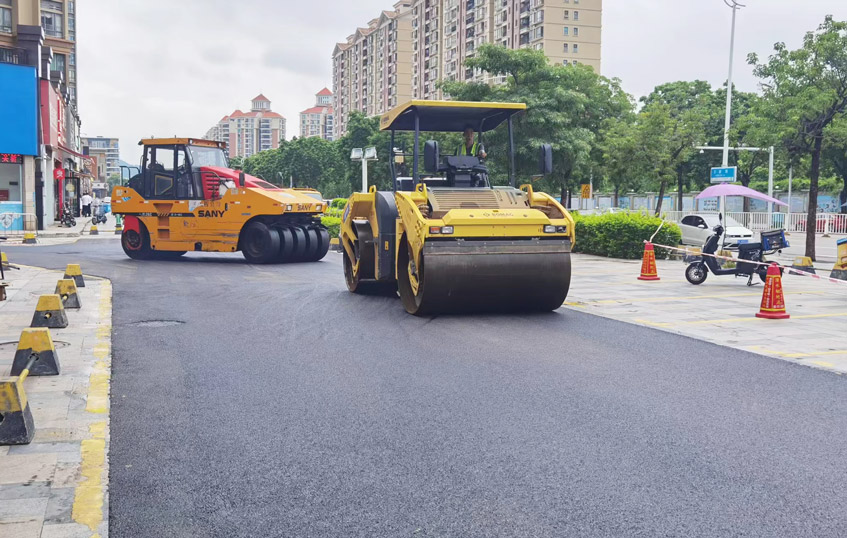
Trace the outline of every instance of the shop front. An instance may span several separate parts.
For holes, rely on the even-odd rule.
[[[23,206],[23,156],[18,154],[0,154],[0,233],[12,231],[20,231],[24,229]]]

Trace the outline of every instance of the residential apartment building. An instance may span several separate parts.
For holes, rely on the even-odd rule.
[[[315,106],[300,112],[300,138],[315,137],[320,137],[329,141],[333,141],[333,108],[332,104],[333,98],[333,94],[328,88],[324,88],[316,94]]]
[[[206,132],[205,139],[226,142],[229,157],[248,157],[262,151],[279,148],[280,143],[286,138],[286,119],[281,115],[271,110],[271,101],[261,94],[251,101],[251,112],[244,112],[237,110],[223,118]]]
[[[29,230],[42,229],[52,224],[64,205],[79,214],[79,196],[91,190],[91,176],[87,173],[88,158],[80,152],[80,120],[77,108],[76,33],[76,2],[72,0],[0,0],[0,96],[0,117],[4,118],[0,136],[0,213],[14,216],[3,223],[5,230]]]
[[[96,158],[97,167],[96,174],[96,181],[103,182],[107,182],[111,177],[115,176],[120,177],[121,173],[120,164],[120,147],[118,138],[98,137],[82,137],[81,142],[83,154]]]
[[[394,11],[383,11],[380,16],[370,21],[366,27],[359,28],[343,42],[337,44],[333,54],[334,133],[336,139],[345,133],[347,120],[351,112],[358,111],[370,116],[379,114],[411,98],[412,48],[411,36],[412,22],[412,0],[401,0],[394,5]]]
[[[481,44],[490,43],[511,48],[531,48],[544,51],[551,63],[562,65],[587,64],[600,73],[601,58],[602,0],[407,0],[394,5],[394,12],[386,12],[336,46],[333,55],[333,83],[336,96],[336,137],[345,132],[347,115],[354,111],[376,116],[406,99],[441,99],[446,98],[439,86],[439,81],[450,80],[496,83],[503,81],[466,65],[467,59],[473,57]],[[388,18],[395,23],[391,37],[398,44],[396,56],[388,56],[388,62],[380,64],[379,31]],[[392,102],[379,97],[393,94],[401,98]],[[387,80],[387,86],[378,86],[380,80]]]

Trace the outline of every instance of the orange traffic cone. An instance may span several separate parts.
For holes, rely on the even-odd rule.
[[[780,269],[776,263],[772,263],[768,268],[765,285],[760,310],[755,317],[770,319],[787,319],[791,316],[787,313],[783,292]]]
[[[641,274],[638,278],[639,280],[652,281],[660,280],[657,273],[657,267],[654,249],[652,243],[646,241],[643,256]]]

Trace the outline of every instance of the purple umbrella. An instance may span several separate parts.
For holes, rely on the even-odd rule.
[[[724,183],[709,187],[695,197],[696,199],[709,198],[725,196],[742,196],[776,204],[778,205],[787,206],[787,204],[769,196],[749,188],[739,185]]]

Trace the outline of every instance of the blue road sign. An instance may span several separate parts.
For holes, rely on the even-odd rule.
[[[737,178],[737,167],[717,167],[711,168],[711,183],[717,183],[734,182]]]

